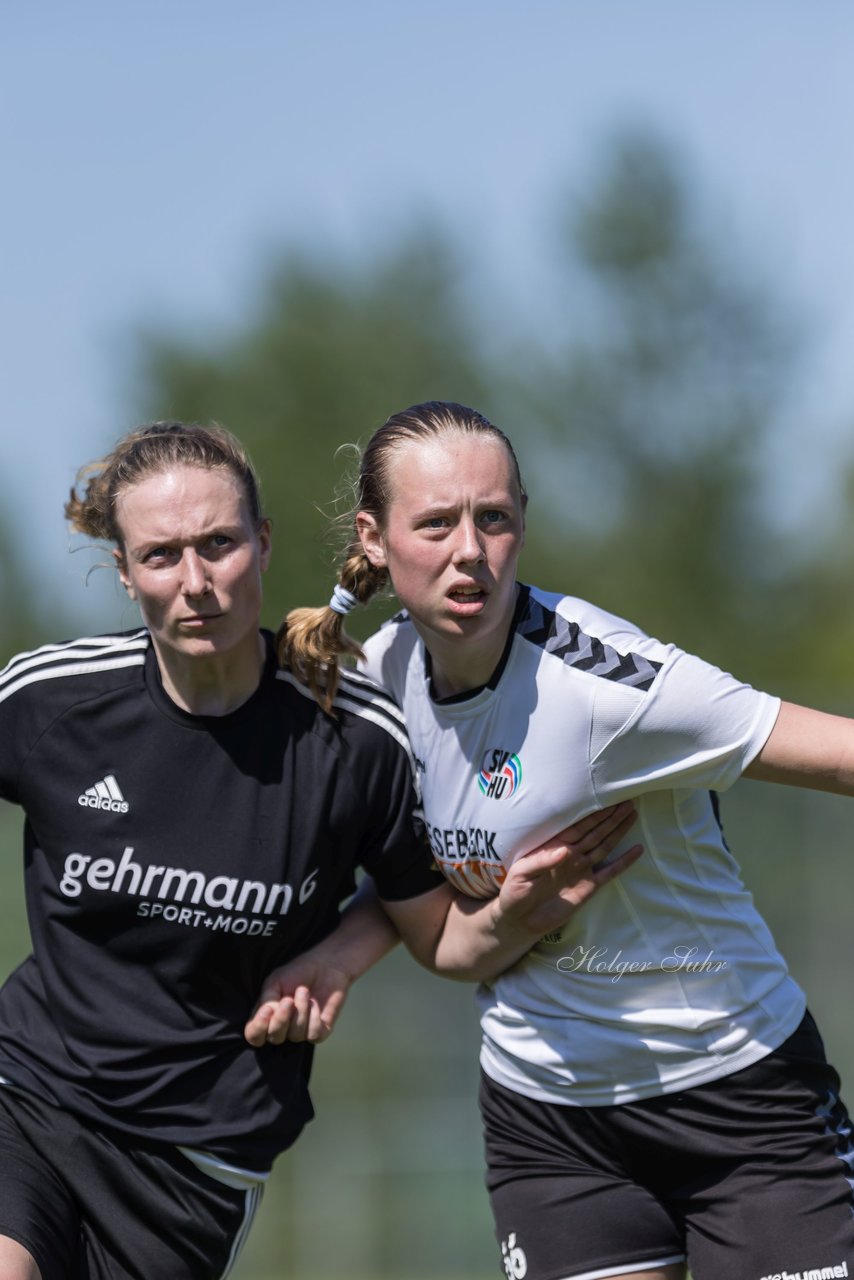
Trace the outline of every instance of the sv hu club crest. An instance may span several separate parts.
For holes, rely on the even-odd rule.
[[[490,748],[483,755],[477,781],[480,790],[487,798],[506,799],[510,797],[519,789],[522,779],[522,766],[518,756],[508,751],[498,748]]]

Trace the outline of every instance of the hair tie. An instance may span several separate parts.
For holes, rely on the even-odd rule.
[[[336,584],[333,590],[332,596],[328,607],[337,613],[342,615],[346,615],[360,603],[355,595],[339,584]]]

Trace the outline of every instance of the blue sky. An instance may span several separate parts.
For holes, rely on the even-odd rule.
[[[0,313],[0,463],[44,577],[75,597],[82,568],[71,558],[60,508],[76,468],[135,423],[127,361],[136,324],[159,320],[191,330],[233,321],[249,306],[268,247],[285,241],[335,255],[374,251],[424,214],[440,215],[524,315],[548,280],[549,221],[561,192],[580,189],[603,141],[625,123],[647,123],[672,141],[703,188],[722,234],[755,252],[757,269],[803,312],[812,357],[780,458],[781,502],[802,515],[824,499],[854,407],[854,255],[850,242],[854,213],[854,7],[840,0],[814,5],[778,0],[324,0],[311,4],[280,1],[121,0],[34,1],[0,8],[0,132],[3,307]],[[797,431],[800,410],[812,430]],[[818,443],[812,423],[825,424]]]

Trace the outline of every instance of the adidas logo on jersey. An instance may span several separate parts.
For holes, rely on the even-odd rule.
[[[78,804],[82,806],[117,813],[128,813],[129,806],[122,793],[114,775],[107,775],[103,780],[93,785],[78,797]]]

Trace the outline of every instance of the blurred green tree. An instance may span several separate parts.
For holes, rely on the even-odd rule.
[[[20,541],[7,517],[0,510],[0,599],[4,602],[0,613],[0,669],[14,653],[26,648],[30,648],[47,638],[46,621],[38,602],[39,598],[34,577],[35,566],[28,564],[20,548]],[[53,626],[57,622],[54,615]]]
[[[482,402],[489,387],[490,368],[481,357],[472,324],[458,301],[462,264],[444,237],[427,229],[377,263],[362,269],[290,252],[271,268],[253,317],[226,337],[195,346],[164,332],[141,334],[142,416],[219,421],[236,432],[248,446],[262,478],[265,508],[274,520],[274,557],[267,584],[267,621],[275,626],[283,610],[298,604],[325,602],[332,587],[335,548],[327,544],[333,493],[347,461],[335,455],[341,447],[366,437],[393,409],[435,396]]]
[[[390,412],[425,398],[456,399],[475,404],[506,429],[516,443],[532,490],[526,575],[586,596],[756,682],[796,697],[831,696],[838,663],[813,663],[815,636],[801,603],[808,597],[820,614],[833,596],[824,548],[786,544],[770,517],[761,475],[797,365],[800,334],[767,285],[706,221],[689,180],[667,145],[647,134],[628,134],[605,153],[584,200],[563,207],[555,251],[556,322],[531,342],[517,336],[532,327],[503,316],[504,348],[468,289],[463,255],[441,231],[424,227],[365,267],[289,250],[272,264],[249,316],[224,334],[191,340],[164,330],[139,334],[140,415],[223,421],[246,441],[262,475],[276,546],[267,592],[267,623],[295,604],[321,602],[329,592],[336,547],[329,545],[331,497],[349,458],[339,448],[365,438]],[[367,634],[382,612],[380,605],[352,622],[357,634]]]
[[[628,135],[605,158],[584,202],[565,210],[562,227],[567,295],[573,278],[584,301],[583,316],[573,314],[575,336],[528,366],[529,411],[546,430],[535,458],[530,550],[542,574],[671,640],[768,687],[797,684],[807,633],[802,616],[785,607],[805,571],[769,520],[761,481],[763,467],[792,378],[798,342],[793,322],[740,258],[735,260],[713,227],[706,227],[687,180],[670,154],[649,135]],[[790,629],[780,644],[782,622]]]

